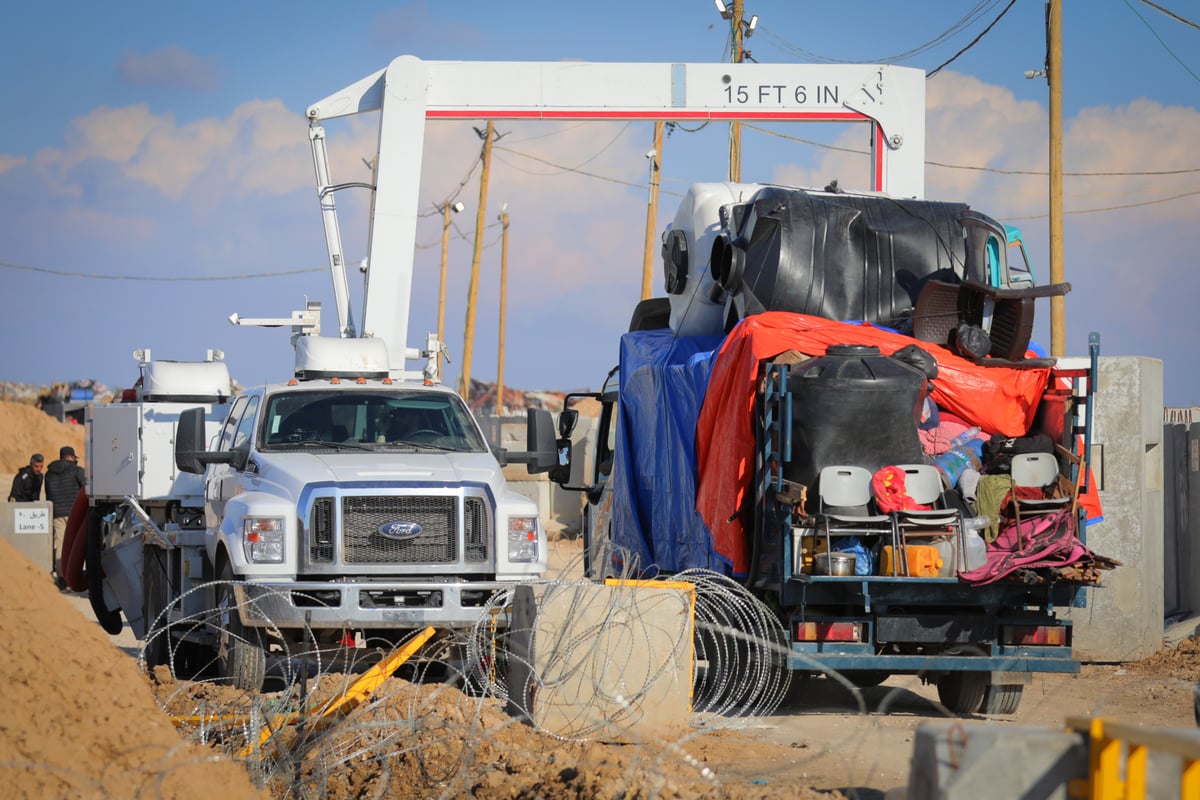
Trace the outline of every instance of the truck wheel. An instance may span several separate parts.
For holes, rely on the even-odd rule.
[[[943,674],[937,681],[937,689],[940,702],[949,710],[957,714],[973,714],[980,710],[989,684],[990,676],[986,672],[955,671]]]
[[[217,589],[219,622],[217,657],[219,675],[225,684],[242,690],[256,692],[261,690],[265,677],[266,653],[260,629],[243,625],[238,612],[235,588],[232,582],[236,580],[230,565],[227,561],[222,566]]]
[[[151,672],[158,666],[170,663],[171,656],[170,632],[164,612],[170,602],[167,553],[161,548],[143,544],[143,563],[142,574],[143,602],[142,613],[145,629],[143,641],[143,654],[147,670]]]
[[[987,714],[1012,714],[1016,712],[1022,698],[1024,686],[1019,684],[991,684],[987,689],[982,706],[983,712]]]

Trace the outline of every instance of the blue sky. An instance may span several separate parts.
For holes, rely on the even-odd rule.
[[[228,315],[285,317],[308,297],[324,302],[326,330],[336,327],[304,116],[306,106],[409,53],[428,60],[718,62],[728,59],[728,27],[709,0],[622,4],[543,2],[508,3],[255,2],[85,4],[73,2],[8,7],[0,65],[8,113],[0,153],[0,379],[42,383],[88,377],[119,387],[137,378],[132,350],[149,346],[159,358],[188,359],[222,348],[235,378],[244,385],[288,377],[292,363],[286,332],[231,327]],[[1064,155],[1066,172],[1123,174],[1065,179],[1066,329],[1068,354],[1085,351],[1088,330],[1100,331],[1105,355],[1146,355],[1164,360],[1167,405],[1200,405],[1200,371],[1195,369],[1200,281],[1193,261],[1200,245],[1200,32],[1136,0],[1064,3]],[[495,379],[500,205],[507,202],[511,220],[505,383],[526,389],[596,388],[617,356],[617,341],[640,294],[650,123],[498,123],[505,133],[491,175],[472,377]],[[986,36],[926,83],[928,161],[926,180],[927,197],[959,201],[1021,228],[1043,281],[1048,273],[1047,179],[1042,175],[1009,175],[960,167],[1035,172],[1047,169],[1047,83],[1022,76],[1045,62],[1044,7],[1040,0],[1018,0]],[[830,61],[883,62],[917,49],[898,64],[932,70],[972,42],[1008,2],[803,2],[745,0],[760,27],[746,45],[760,64]],[[441,223],[433,207],[454,192],[479,152],[468,123],[432,123],[427,133],[418,246],[410,342],[435,328]],[[744,135],[743,179],[821,186],[834,176],[849,188],[865,185],[864,157],[749,130]],[[724,179],[725,130],[712,126],[696,134],[676,130],[665,143],[659,230],[691,181]],[[478,187],[476,171],[457,196],[466,206],[451,244],[446,319],[452,381],[463,351],[462,328]],[[329,125],[336,181],[368,180],[371,125],[360,120]],[[365,197],[339,194],[346,254],[352,263],[366,255]],[[863,137],[849,126],[793,126],[777,131],[853,150]],[[1158,4],[1200,23],[1197,0],[1164,0]],[[1036,337],[1047,343],[1049,306],[1040,304]],[[289,273],[234,281],[187,279]],[[966,23],[932,47],[923,48],[966,17]]]

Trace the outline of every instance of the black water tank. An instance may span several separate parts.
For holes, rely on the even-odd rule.
[[[883,355],[875,346],[853,345],[830,345],[825,355],[802,363],[791,369],[787,384],[792,396],[792,458],[784,467],[785,478],[812,487],[821,468],[834,465],[858,465],[873,471],[890,464],[924,463],[925,458],[916,428],[926,388],[926,377],[920,370]],[[813,509],[816,505],[816,492],[810,492]]]

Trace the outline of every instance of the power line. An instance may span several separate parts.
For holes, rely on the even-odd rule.
[[[1181,23],[1200,30],[1200,24],[1192,22],[1173,12],[1149,0],[1140,0],[1145,4],[1157,10],[1167,16]]]
[[[1200,77],[1167,45],[1141,13],[1140,13],[1130,4],[1129,0],[1124,0],[1126,5],[1140,20],[1152,34],[1166,52],[1174,58],[1184,69],[1190,75],[1200,83]]]
[[[1015,4],[1016,0],[1011,0],[1008,4],[992,22],[978,35],[969,43],[952,56],[926,75],[927,80],[935,75],[942,69],[954,61],[970,49],[992,30],[992,29],[1007,13]]]
[[[896,63],[908,59],[932,49],[961,32],[986,14],[999,4],[1000,0],[980,0],[961,18],[944,31],[929,41],[901,53],[881,58],[861,59],[842,59],[815,53],[792,43],[761,22],[756,31],[768,38],[780,49],[803,60],[825,63],[862,63],[866,61],[873,63]]]
[[[1200,189],[1179,194],[1169,197],[1135,203],[1116,205],[1112,206],[1064,211],[1064,215],[1078,215],[1136,208],[1159,204],[1194,196],[1200,195]],[[1041,215],[1006,217],[1004,219],[1016,221],[1043,219],[1048,218],[1048,214]]]
[[[1184,168],[1171,170],[1113,171],[1063,172],[1064,176],[1077,177],[1124,177],[1165,176],[1200,173],[1200,168]],[[744,127],[779,138],[828,150],[867,156],[870,151],[854,148],[831,145],[813,140],[795,137],[755,125],[744,124]],[[973,171],[1004,175],[1048,176],[1048,172],[1044,170],[1010,170],[969,165],[952,164],[929,160],[925,160],[926,165],[949,169]]]
[[[60,276],[102,280],[112,280],[158,282],[206,282],[231,281],[280,277],[324,271],[329,267],[319,267],[263,273],[222,276],[154,276],[108,275],[61,270],[10,263],[0,261],[0,268],[33,272]]]

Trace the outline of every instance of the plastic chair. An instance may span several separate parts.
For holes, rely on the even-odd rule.
[[[911,530],[927,530],[934,528],[945,528],[945,532],[937,534],[952,539],[954,556],[953,570],[956,574],[964,562],[962,514],[959,509],[946,507],[943,501],[943,483],[940,471],[934,466],[927,464],[902,464],[897,466],[905,472],[905,492],[917,503],[931,506],[930,509],[897,510],[891,515],[896,527],[896,537],[903,547],[906,543],[906,537]],[[899,562],[907,574],[907,558],[902,553],[898,555]]]
[[[1056,457],[1051,453],[1038,452],[1016,454],[1012,456],[1011,473],[1014,487],[1037,488],[1057,487],[1060,476],[1060,469]],[[1072,502],[1072,497],[1068,496],[1036,499],[1021,499],[1014,490],[1011,500],[1019,524],[1022,510],[1028,510],[1034,514],[1051,513],[1067,506]]]
[[[871,513],[872,495],[870,486],[871,472],[862,466],[825,466],[818,475],[818,506],[819,524],[825,540],[827,552],[832,552],[832,536],[889,536],[895,549],[897,542],[895,535],[896,529],[892,519],[889,515]]]

